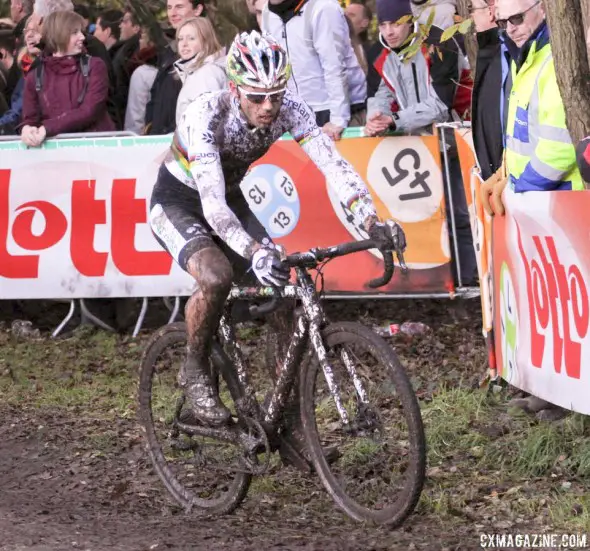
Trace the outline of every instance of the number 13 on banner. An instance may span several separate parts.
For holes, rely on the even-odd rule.
[[[296,188],[292,180],[285,170],[274,165],[265,164],[255,166],[246,176],[240,185],[243,194],[247,201],[250,208],[267,230],[271,238],[282,238],[292,232],[298,221],[300,213],[300,203]]]

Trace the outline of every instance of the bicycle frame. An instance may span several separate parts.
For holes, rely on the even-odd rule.
[[[223,317],[220,323],[219,332],[224,346],[234,364],[244,396],[244,402],[235,405],[246,414],[260,419],[273,433],[277,428],[280,415],[284,408],[296,377],[297,371],[309,340],[312,344],[325,376],[331,394],[344,426],[349,424],[348,414],[342,403],[340,392],[329,363],[321,332],[326,323],[326,318],[312,279],[305,269],[296,266],[297,283],[282,290],[281,295],[286,298],[298,298],[304,311],[297,316],[295,330],[288,347],[285,359],[280,369],[267,410],[262,417],[256,407],[255,391],[249,383],[247,361],[237,341],[231,317],[231,305],[235,300],[244,299],[267,298],[273,296],[274,290],[270,287],[235,287],[231,290]],[[343,359],[353,381],[361,402],[367,402],[366,393],[351,361],[346,355]]]

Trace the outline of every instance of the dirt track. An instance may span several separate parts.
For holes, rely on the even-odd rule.
[[[477,459],[451,446],[448,457],[439,460],[444,476],[453,464],[449,481],[441,480],[441,468],[435,468],[417,512],[397,531],[360,525],[346,519],[334,506],[314,477],[304,478],[294,469],[283,469],[254,483],[243,506],[230,516],[217,519],[201,519],[186,515],[169,500],[144,451],[142,436],[132,414],[126,415],[110,409],[118,389],[112,389],[99,399],[55,394],[55,385],[76,389],[69,369],[81,368],[81,380],[85,386],[112,372],[128,369],[124,378],[132,385],[139,346],[128,338],[114,338],[102,344],[100,340],[65,341],[53,344],[44,339],[16,346],[5,323],[0,338],[0,397],[4,388],[6,398],[0,406],[0,551],[64,551],[69,549],[130,551],[157,550],[287,550],[350,551],[425,549],[432,550],[479,550],[479,535],[493,531],[547,531],[549,513],[540,509],[534,516],[519,513],[516,503],[507,509],[492,500],[498,480],[498,471],[477,464]],[[477,304],[464,306],[426,306],[417,311],[414,304],[392,316],[391,308],[380,306],[364,319],[425,319],[439,336],[400,342],[396,343],[424,403],[430,402],[441,382],[466,388],[481,374],[485,355],[480,337]],[[531,502],[538,502],[539,495],[548,495],[550,487],[532,488]],[[134,389],[120,388],[123,400],[133,400]],[[52,392],[62,401],[56,406],[46,397]],[[116,363],[122,356],[127,368]],[[503,434],[501,430],[490,438],[497,439]]]

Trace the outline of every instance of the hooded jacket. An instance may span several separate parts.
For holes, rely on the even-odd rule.
[[[459,78],[458,47],[454,41],[440,42],[441,30],[433,27],[420,52],[407,61],[397,52],[388,47],[383,40],[384,50],[374,65],[383,78],[375,97],[368,99],[368,117],[377,112],[394,116],[397,129],[407,133],[417,131],[429,130],[430,125],[448,121],[456,93],[456,82]],[[438,47],[441,55],[428,51],[430,46]]]
[[[288,52],[292,65],[293,73],[288,85],[290,89],[299,95],[315,112],[330,111],[330,122],[341,127],[347,127],[351,117],[350,105],[363,104],[366,100],[366,77],[359,63],[351,43],[348,24],[337,0],[310,0],[299,2],[286,1],[274,7],[296,5],[293,9],[281,13],[281,16],[271,12],[267,3],[262,12],[262,29],[272,35]]]
[[[85,79],[81,72],[79,56],[67,56],[61,57],[49,56],[40,59],[43,66],[42,86],[40,92],[36,91],[36,69],[32,69],[27,75],[25,82],[22,125],[44,126],[48,137],[63,133],[114,131],[115,127],[107,112],[107,102],[109,87],[107,68],[100,58],[90,57],[87,87],[82,103],[77,102],[85,84]]]
[[[200,94],[224,89],[227,84],[226,67],[226,56],[220,51],[215,54],[208,56],[200,67],[197,66],[198,60],[195,58],[186,62],[179,60],[174,63],[174,67],[177,72],[182,83],[182,88],[178,97],[176,109],[176,123],[179,124],[181,118],[189,104],[195,100]]]

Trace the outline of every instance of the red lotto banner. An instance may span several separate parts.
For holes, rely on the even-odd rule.
[[[192,279],[180,270],[154,240],[147,222],[149,199],[158,169],[169,146],[169,136],[49,140],[41,149],[27,149],[18,141],[0,143],[0,297],[4,299],[181,296],[191,293]],[[392,216],[404,224],[409,244],[406,260],[411,269],[406,277],[398,273],[390,284],[378,291],[389,294],[447,294],[453,291],[438,137],[428,137],[346,138],[337,143],[340,151],[355,167],[369,185],[381,216]],[[311,247],[326,246],[365,237],[350,213],[338,200],[320,172],[293,140],[283,139],[252,167],[241,187],[251,207],[273,238],[291,251],[301,251]],[[327,292],[361,294],[372,292],[365,283],[383,272],[382,260],[378,253],[365,252],[334,260],[324,270]]]
[[[506,217],[494,217],[493,234],[494,319],[497,363],[500,375],[511,384],[528,392],[563,407],[590,415],[588,392],[590,386],[590,308],[588,288],[590,279],[590,250],[588,236],[588,213],[590,209],[590,191],[531,192],[517,195],[507,188],[504,194]]]

